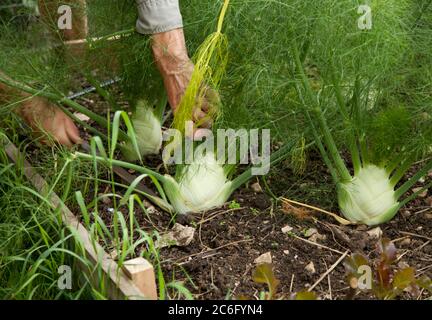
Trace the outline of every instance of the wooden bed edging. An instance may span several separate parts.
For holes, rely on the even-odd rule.
[[[60,208],[64,225],[74,230],[80,236],[82,245],[86,252],[87,256],[95,266],[99,262],[101,268],[107,276],[106,282],[108,295],[111,299],[146,299],[157,300],[157,293],[154,268],[148,261],[143,258],[137,258],[125,262],[121,269],[110,257],[98,243],[94,244],[91,240],[90,235],[84,226],[80,223],[78,219],[53,191],[49,199],[54,209]],[[44,194],[48,193],[48,184],[40,174],[38,174],[28,161],[23,156],[17,148],[11,143],[6,141],[5,151],[10,159],[16,164],[22,160],[24,167],[24,173],[27,178],[34,186],[39,193]],[[86,266],[81,266],[82,271],[86,272],[94,283],[99,283],[98,275],[96,271],[92,272]]]

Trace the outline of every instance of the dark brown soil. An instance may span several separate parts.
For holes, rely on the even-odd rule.
[[[195,240],[188,247],[175,247],[162,249],[161,256],[167,279],[183,280],[190,290],[200,299],[223,299],[228,295],[232,297],[243,295],[251,297],[258,297],[259,291],[266,288],[253,282],[252,273],[255,267],[254,260],[262,254],[270,252],[275,275],[280,282],[279,293],[286,297],[291,293],[309,288],[346,250],[364,252],[368,254],[375,250],[377,241],[371,238],[362,227],[353,228],[336,226],[322,216],[316,222],[296,219],[276,206],[271,210],[256,209],[270,203],[266,196],[245,190],[233,197],[242,205],[241,209],[223,209],[199,216],[184,217],[176,220],[184,225],[197,226]],[[413,214],[408,218],[400,216],[382,227],[384,236],[403,244],[400,248],[399,254],[404,254],[402,261],[432,276],[432,245],[426,244],[432,240],[415,236],[405,237],[404,231],[431,238],[432,222],[422,214]],[[344,268],[340,263],[331,274],[314,289],[321,298],[341,299],[349,293]],[[305,229],[315,228],[322,237],[316,242],[327,247],[319,247],[284,233],[280,230],[287,225],[293,228],[292,233],[303,239]],[[316,270],[313,274],[305,269],[312,262]],[[363,299],[373,297],[362,294]],[[188,278],[193,279],[194,285],[189,282]],[[410,243],[406,244],[405,239],[411,239]],[[329,249],[340,251],[340,254]]]
[[[345,253],[361,252],[373,259],[377,256],[378,239],[368,233],[372,229],[364,226],[341,226],[334,220],[325,215],[316,215],[313,211],[299,207],[293,207],[273,200],[266,194],[261,192],[257,193],[248,187],[233,194],[231,205],[203,214],[194,214],[173,218],[168,214],[160,211],[151,206],[151,214],[147,217],[141,212],[135,213],[142,228],[150,234],[156,231],[160,234],[168,232],[175,222],[196,229],[194,239],[189,245],[182,247],[174,246],[160,250],[160,260],[166,281],[181,281],[194,295],[195,299],[214,299],[237,298],[241,296],[256,298],[267,287],[255,283],[251,276],[257,264],[253,261],[262,254],[270,253],[275,276],[280,282],[278,289],[278,298],[288,298],[292,292],[307,290]],[[390,222],[381,226],[382,236],[393,240],[398,248],[399,259],[395,268],[410,266],[417,270],[417,274],[432,277],[432,210],[429,195],[413,202]],[[343,299],[351,293],[345,274],[343,263],[339,263],[332,272],[313,288],[320,299]],[[374,299],[372,292],[361,292],[356,294],[355,299]],[[110,224],[109,202],[100,214]],[[425,298],[429,295],[425,291],[422,296],[413,297],[405,293],[401,298]],[[288,234],[281,231],[286,225],[292,228]],[[142,247],[137,250],[137,255],[147,248]],[[278,176],[282,179],[293,179],[293,177]],[[315,228],[318,235],[309,235]],[[312,262],[315,271],[309,270]]]
[[[370,229],[363,226],[341,226],[334,219],[299,206],[293,207],[271,197],[269,190],[278,196],[283,196],[337,212],[337,206],[334,191],[328,188],[330,178],[318,156],[311,156],[305,175],[295,176],[290,169],[273,172],[272,176],[267,178],[268,188],[260,182],[265,192],[254,192],[250,186],[240,190],[231,197],[232,202],[225,207],[207,213],[173,217],[146,202],[148,215],[137,208],[135,214],[141,228],[150,234],[168,232],[175,222],[196,228],[193,241],[188,246],[162,248],[159,257],[166,282],[180,281],[190,290],[196,299],[215,299],[236,298],[243,296],[258,298],[260,291],[268,289],[263,285],[256,284],[251,277],[256,265],[254,260],[263,254],[270,253],[275,276],[280,282],[277,298],[288,298],[291,293],[306,290],[315,284],[313,290],[320,299],[343,299],[351,292],[346,279],[343,263],[337,264],[332,272],[318,283],[318,279],[345,253],[361,252],[371,258],[376,257],[377,239],[370,235]],[[382,236],[393,240],[398,248],[398,267],[410,266],[415,268],[418,275],[432,276],[432,193],[429,189],[429,193],[412,202],[391,221],[381,226]],[[99,214],[107,225],[111,226],[111,202],[106,201],[99,206]],[[136,255],[143,254],[155,263],[154,256],[148,254],[146,246],[136,249]],[[355,299],[375,299],[370,291],[356,294]],[[414,297],[404,294],[401,298],[423,299],[431,296],[426,292]],[[110,193],[110,186],[100,186],[99,192]],[[69,206],[79,214],[77,205],[71,202]],[[287,234],[281,231],[287,226],[292,228]],[[95,107],[91,98],[85,101]],[[37,150],[31,159],[37,160]],[[313,236],[311,228],[317,233]]]

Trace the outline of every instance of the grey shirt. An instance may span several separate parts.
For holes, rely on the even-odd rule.
[[[179,5],[179,0],[136,0],[139,16],[136,25],[136,30],[142,34],[152,34],[164,32],[183,27],[183,23]]]

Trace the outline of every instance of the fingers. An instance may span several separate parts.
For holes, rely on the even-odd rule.
[[[77,144],[83,143],[79,135],[79,131],[71,119],[65,114],[61,111],[56,111],[54,117],[44,122],[44,126],[39,130],[46,135],[51,136],[51,139],[45,137],[41,142],[45,144],[52,145],[53,140],[58,143],[66,147],[70,148]]]
[[[75,125],[71,119],[62,113],[58,115],[62,120],[57,122],[63,124],[56,128],[57,132],[55,132],[55,139],[62,145],[70,148],[77,144],[81,144],[82,140],[80,137],[78,128]]]
[[[70,139],[67,126],[67,121],[64,119],[63,119],[61,127],[57,127],[55,133],[54,131],[54,136],[55,140],[62,145],[67,147],[69,148],[73,146],[74,144],[72,140]]]
[[[194,122],[196,127],[207,128],[211,128],[213,121],[212,117],[207,113],[199,109],[195,109],[193,115],[193,120]]]
[[[81,144],[82,142],[82,140],[79,134],[79,131],[75,124],[73,123],[71,119],[67,118],[66,120],[65,118],[65,129],[70,142],[74,144]]]

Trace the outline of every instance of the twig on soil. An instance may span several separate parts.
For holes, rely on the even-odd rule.
[[[432,238],[426,236],[420,235],[414,233],[403,231],[399,231],[399,233],[415,237],[420,238],[422,238],[427,240],[432,241]]]
[[[415,215],[430,211],[431,209],[432,211],[431,207],[427,206],[429,207],[425,207],[425,208],[420,210],[413,213]]]
[[[239,208],[235,208],[227,210],[222,210],[224,211],[214,213],[213,215],[208,218],[204,220],[199,221],[197,224],[200,225],[205,223],[206,222],[210,221],[220,215],[236,211],[244,209],[245,208],[241,207]]]
[[[349,225],[354,224],[349,221],[333,213],[317,207],[306,204],[292,200],[286,198],[282,198],[283,203],[284,202],[287,202],[291,204],[295,204],[301,206],[320,212],[328,215],[332,217],[341,224],[344,225]]]
[[[402,236],[404,237],[397,238],[391,241],[394,243],[397,242],[404,240],[408,238],[410,238],[410,236],[406,235],[408,236]]]
[[[405,256],[407,253],[412,252],[418,251],[420,250],[431,242],[432,240],[429,240],[427,241],[421,245],[411,250],[407,250],[403,253],[397,258],[397,261],[401,260],[403,256]]]
[[[316,222],[323,225],[331,232],[332,236],[334,242],[345,250],[349,250],[349,249],[337,241],[335,237],[335,232],[339,238],[344,241],[349,245],[350,244],[349,242],[347,243],[346,240],[343,235],[344,235],[343,231],[341,231],[339,226],[334,224],[329,223],[320,221],[321,220],[316,219],[315,222]]]
[[[333,300],[332,295],[332,290],[331,281],[330,274],[328,274],[327,277],[328,281],[329,293],[329,300]],[[322,259],[326,268],[327,270],[328,268],[326,261],[323,259]]]
[[[344,253],[340,251],[326,246],[321,244],[317,243],[311,241],[300,237],[294,234],[292,234],[293,237],[297,239],[305,242],[309,244],[323,248],[328,250],[339,254],[343,254]],[[349,251],[348,249],[347,251]]]
[[[420,291],[420,292],[417,298],[416,299],[416,300],[420,300],[422,296],[425,289],[423,287]]]
[[[290,287],[289,291],[292,292],[293,292],[293,286],[294,282],[295,274],[293,273],[291,278]]]
[[[322,275],[321,276],[308,290],[309,292],[313,290],[320,282],[336,268],[348,254],[350,250],[346,250],[337,261]]]
[[[432,268],[432,265],[428,265],[430,266],[427,266],[418,270],[417,271],[417,276],[419,276],[423,274],[428,270]]]
[[[255,240],[251,239],[242,239],[244,240],[240,240],[232,242],[226,244],[213,249],[210,249],[186,256],[177,260],[178,261],[191,258],[197,256],[213,251],[215,251],[219,250],[228,246],[235,245],[239,243],[246,242],[250,242]],[[181,265],[181,263],[176,262],[177,264]],[[167,261],[163,261],[162,263],[166,262]],[[182,264],[184,264],[183,262]]]

